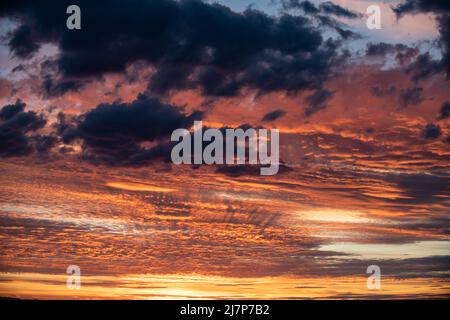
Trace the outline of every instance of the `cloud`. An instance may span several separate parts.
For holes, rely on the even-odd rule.
[[[42,152],[47,150],[54,145],[54,141],[49,137],[38,135],[31,135],[31,134],[44,127],[47,121],[44,116],[32,111],[25,111],[26,104],[19,100],[14,104],[3,106],[0,110],[0,157],[26,156],[34,151]]]
[[[319,9],[311,2],[307,0],[303,1],[297,0],[282,0],[282,5],[285,10],[295,9],[299,9],[306,13],[307,14],[316,14],[320,13],[320,9]]]
[[[436,14],[436,21],[437,21],[440,33],[440,41],[439,39],[443,54],[441,62],[445,69],[447,74],[447,80],[450,76],[450,14],[449,16],[450,8],[450,2],[443,0],[407,0],[393,7],[392,8],[399,19],[406,14],[431,13]]]
[[[252,165],[248,164],[242,165],[227,165],[218,165],[215,172],[223,174],[231,177],[250,176],[261,176],[261,165]],[[278,174],[283,174],[292,171],[292,169],[284,164],[280,162]]]
[[[287,10],[294,9],[299,9],[308,14],[312,14],[316,15],[320,13],[325,14],[352,19],[358,18],[362,15],[345,8],[330,1],[323,2],[319,6],[315,6],[312,2],[308,1],[290,0],[283,0],[282,3],[283,9]]]
[[[412,88],[401,89],[399,97],[399,101],[400,107],[404,108],[409,106],[416,105],[422,102],[424,99],[422,95],[423,91],[423,88],[417,87],[410,87]]]
[[[131,164],[138,161],[142,161],[158,155],[163,157],[165,149],[158,145],[148,148],[141,145],[146,142],[154,142],[158,143],[168,138],[176,128],[188,128],[193,125],[193,121],[201,118],[201,112],[194,112],[189,115],[184,114],[181,108],[161,102],[159,99],[140,94],[135,100],[129,103],[114,102],[110,104],[104,103],[78,117],[75,125],[66,119],[65,115],[59,115],[59,121],[56,127],[57,131],[62,137],[65,142],[69,143],[79,138],[82,143],[82,155],[85,159],[96,162],[115,164]]]
[[[9,35],[10,39],[8,44],[11,49],[12,53],[16,56],[23,59],[30,58],[39,48],[38,44],[36,44],[33,38],[32,32],[32,28],[27,25],[22,25]]]
[[[53,135],[37,135],[32,138],[34,143],[35,149],[38,153],[45,154],[52,148],[55,146],[58,141],[58,140],[57,136]]]
[[[405,68],[405,72],[412,75],[411,80],[415,82],[425,79],[431,76],[442,72],[442,66],[441,62],[436,60],[432,59],[428,52],[423,54],[418,55],[415,61],[411,63]]]
[[[448,177],[428,174],[399,174],[395,175],[389,175],[386,180],[391,182],[395,182],[402,191],[402,193],[408,198],[402,199],[397,199],[398,202],[413,203],[433,203],[445,201],[445,198],[440,197],[443,195],[450,196],[450,190],[448,186]]]
[[[446,14],[450,11],[450,2],[443,0],[407,0],[393,7],[393,11],[400,17],[406,14],[410,13],[415,14],[425,12],[433,12],[437,13]]]
[[[416,56],[420,51],[416,48],[407,46],[403,44],[397,43],[399,44],[391,44],[382,42],[376,43],[368,42],[366,50],[366,55],[370,57],[377,56],[385,57],[388,54],[396,54],[395,57],[398,63],[402,65],[409,61]]]
[[[430,139],[430,140],[439,138],[441,135],[441,129],[439,125],[436,125],[431,123],[426,125],[422,133],[423,137],[426,139]]]
[[[335,17],[342,17],[350,19],[355,19],[361,17],[361,15],[333,3],[329,1],[322,3],[318,6],[309,1],[289,0],[282,0],[282,7],[285,12],[291,12],[294,10],[299,10],[318,22],[319,26],[335,30],[339,36],[345,40],[353,38],[354,39],[360,38],[360,35],[345,28],[346,24],[336,19]]]
[[[109,73],[124,72],[127,66],[138,61],[144,61],[155,68],[155,72],[149,81],[149,90],[154,93],[165,94],[173,90],[188,88],[198,88],[206,96],[235,96],[244,88],[254,89],[260,94],[281,90],[291,92],[319,88],[334,72],[334,67],[344,61],[347,55],[340,53],[340,41],[324,40],[319,29],[314,26],[309,18],[302,16],[295,16],[284,13],[277,17],[252,9],[237,13],[222,5],[205,3],[199,0],[155,0],[151,1],[137,0],[131,5],[124,6],[122,1],[114,0],[108,3],[109,15],[104,15],[104,4],[90,1],[76,1],[82,12],[82,30],[68,30],[64,27],[66,17],[63,13],[71,1],[43,1],[38,4],[31,1],[8,2],[2,5],[2,16],[15,17],[20,25],[10,36],[10,50],[19,58],[30,57],[45,43],[57,44],[59,51],[56,62],[60,77],[46,77],[44,85],[49,95],[56,95],[79,88],[80,79],[88,80]],[[337,16],[353,16],[347,10],[328,2],[321,6],[321,10]],[[56,79],[62,83],[55,83]]]
[[[62,112],[59,112],[57,116],[57,122],[53,124],[53,128],[55,129],[55,133],[60,137],[61,137],[62,142],[66,144],[70,143],[76,138],[77,132],[75,128],[76,124],[76,117],[72,116],[68,116]]]
[[[448,101],[447,101],[443,103],[440,109],[440,114],[438,118],[440,120],[442,120],[450,117],[450,102]]]
[[[305,102],[309,104],[306,108],[304,112],[306,116],[309,116],[321,110],[326,108],[326,102],[333,97],[333,92],[330,91],[326,89],[320,89],[305,98]]]
[[[281,117],[287,113],[285,111],[281,109],[277,109],[264,115],[262,119],[263,122],[266,122],[273,121]]]
[[[20,100],[17,100],[15,104],[7,105],[3,106],[1,110],[0,111],[0,119],[4,120],[8,120],[10,119],[19,113],[23,112],[26,106],[27,105]]]
[[[321,3],[319,6],[321,12],[328,14],[334,15],[339,17],[343,17],[351,19],[355,19],[359,17],[360,17],[360,15],[354,12],[335,4],[330,1],[326,1],[328,2]]]
[[[371,42],[367,44],[366,53],[366,55],[371,56],[376,56],[378,55],[383,56],[394,51],[395,50],[395,46],[391,44],[381,42],[376,44]]]
[[[43,77],[42,87],[47,97],[55,97],[60,96],[67,92],[72,91],[76,91],[82,87],[82,82],[79,81],[63,79],[59,81],[55,81],[51,75],[48,74]]]

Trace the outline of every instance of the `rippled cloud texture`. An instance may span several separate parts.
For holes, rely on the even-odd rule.
[[[450,247],[450,190],[449,186],[450,140],[450,8],[447,1],[309,1],[293,0],[252,2],[183,0],[139,0],[128,2],[118,1],[10,1],[0,3],[0,261],[0,297],[37,298],[419,298],[449,297]],[[280,170],[276,176],[259,176],[259,169],[251,166],[172,165],[170,133],[177,128],[191,128],[195,119],[209,128],[275,128],[280,130]],[[366,8],[370,3],[381,6],[382,30],[366,29]],[[66,7],[76,3],[82,11],[82,30],[66,29]],[[83,273],[80,290],[66,289],[66,267],[77,264]],[[368,265],[381,266],[382,289],[370,291],[366,285]]]

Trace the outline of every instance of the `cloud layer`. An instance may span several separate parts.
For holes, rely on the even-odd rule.
[[[159,0],[151,1],[139,0],[130,5],[124,6],[122,1],[115,0],[108,3],[108,15],[103,14],[105,9],[102,3],[89,1],[77,1],[83,12],[83,25],[81,30],[72,31],[65,29],[64,12],[69,2],[60,1],[56,4],[51,1],[37,3],[29,1],[9,2],[2,4],[2,15],[16,18],[20,24],[9,36],[9,46],[13,54],[20,58],[30,58],[45,43],[57,44],[60,52],[54,63],[57,67],[57,78],[48,73],[44,84],[45,90],[52,95],[79,88],[84,81],[110,73],[124,72],[128,65],[138,61],[145,61],[156,69],[149,81],[149,90],[156,94],[165,94],[173,90],[197,87],[205,96],[235,96],[244,88],[254,89],[260,94],[281,90],[291,92],[319,88],[333,73],[334,66],[343,62],[346,56],[340,52],[340,41],[325,40],[309,18],[285,13],[278,17],[272,17],[260,11],[249,9],[239,14],[220,4],[208,4],[198,0]],[[353,16],[350,12],[327,1],[320,9],[327,14]]]

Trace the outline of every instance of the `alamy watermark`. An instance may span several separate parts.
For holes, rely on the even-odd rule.
[[[171,155],[171,159],[174,164],[230,164],[239,164],[261,165],[260,170],[260,175],[275,175],[279,169],[279,129],[258,129],[248,128],[245,130],[241,128],[233,129],[217,129],[211,128],[203,131],[202,121],[194,121],[194,129],[192,135],[189,130],[180,128],[172,132],[171,141],[179,142],[172,148]]]
[[[66,12],[66,13],[71,15],[66,19],[66,27],[70,30],[80,30],[81,28],[81,10],[79,6],[75,5],[71,5],[67,7]]]
[[[69,274],[66,283],[67,288],[72,290],[76,289],[80,289],[81,285],[81,270],[79,266],[77,265],[69,265],[67,268],[66,273]]]
[[[367,28],[371,30],[377,29],[381,29],[381,8],[377,5],[370,5],[366,10],[367,17],[366,24]]]
[[[371,274],[367,279],[367,288],[370,290],[377,290],[381,289],[381,268],[377,265],[370,265],[369,267],[368,265],[366,272],[367,274]]]

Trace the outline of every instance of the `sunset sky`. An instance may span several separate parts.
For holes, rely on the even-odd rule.
[[[226,299],[271,299],[450,298],[450,2],[445,0],[332,0],[235,0],[35,1],[1,1],[0,10],[0,297],[51,299]],[[170,158],[172,131],[178,128],[192,128],[194,120],[201,120],[207,128],[277,128],[280,132],[280,170],[275,176],[260,176],[259,169],[249,165],[174,165]],[[68,30],[66,8],[73,3],[81,8],[81,30]],[[66,288],[67,266],[76,264],[81,270],[81,289]],[[367,289],[367,266],[378,265],[382,273],[381,289]],[[377,4],[381,10],[381,29],[368,30],[366,8]]]

